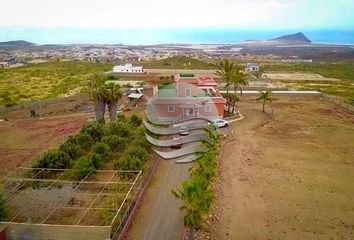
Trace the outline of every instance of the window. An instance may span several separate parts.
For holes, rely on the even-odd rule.
[[[174,112],[175,108],[174,107],[176,106],[172,105],[168,105],[168,112]]]
[[[207,112],[211,112],[212,108],[212,106],[210,105],[205,105],[205,111]]]
[[[191,95],[191,88],[185,88],[185,95],[186,97],[190,97]]]

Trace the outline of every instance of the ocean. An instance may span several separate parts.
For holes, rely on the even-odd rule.
[[[100,29],[86,28],[74,28],[62,27],[58,28],[22,27],[0,27],[0,41],[24,40],[40,44],[70,44],[79,43],[116,44],[120,43],[127,44],[161,44],[165,43],[212,44],[217,44],[238,43],[247,40],[265,40],[292,33],[301,32],[314,43],[343,44],[354,44],[354,30],[303,30],[299,29],[291,30],[244,30],[228,28],[192,28],[136,29],[112,29],[104,28]]]

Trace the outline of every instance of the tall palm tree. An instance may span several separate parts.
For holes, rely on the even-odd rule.
[[[242,87],[240,86],[248,86],[248,75],[239,67],[235,67],[231,74],[229,83],[233,85],[235,94],[238,89],[239,89],[242,97]]]
[[[259,95],[260,94],[258,98],[256,99],[258,100],[262,100],[263,102],[263,110],[261,111],[265,112],[265,106],[266,102],[270,102],[271,104],[272,100],[270,96],[271,96],[271,91],[259,91]]]
[[[90,94],[94,102],[94,106],[96,118],[98,122],[103,122],[105,121],[104,118],[106,106],[107,91],[103,83],[98,81],[92,80],[90,88]]]
[[[227,86],[228,87],[230,83],[232,73],[234,70],[234,63],[232,62],[228,59],[224,59],[224,60],[217,64],[216,65],[217,69],[216,74],[217,75],[226,83],[227,92],[228,90]]]
[[[122,98],[122,92],[120,88],[121,88],[119,84],[111,83],[107,83],[109,84],[105,84],[106,92],[105,98],[106,97],[105,101],[108,106],[109,116],[109,117],[111,121],[115,121],[116,120],[117,112],[117,108],[118,100]]]

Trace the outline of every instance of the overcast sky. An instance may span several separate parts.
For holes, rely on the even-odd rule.
[[[354,0],[237,0],[118,0],[0,0],[0,27],[26,26],[37,27],[73,27],[96,28],[132,28],[205,27],[216,27],[244,29],[251,28],[256,30],[269,29],[311,29],[315,28],[328,29],[354,29]]]

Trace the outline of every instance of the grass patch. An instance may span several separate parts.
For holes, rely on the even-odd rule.
[[[294,72],[313,73],[322,75],[324,77],[331,78],[335,78],[343,80],[345,82],[349,82],[354,83],[354,62],[320,62],[316,63],[300,63],[296,64],[280,63],[268,63],[260,65],[263,72],[273,72],[271,71],[280,72]]]
[[[144,68],[151,69],[215,69],[215,65],[212,63],[204,61],[199,59],[183,56],[176,56],[167,58],[164,59],[147,61],[143,62],[139,62],[139,64],[143,65]]]
[[[111,69],[113,67],[109,64],[95,63],[81,61],[59,62],[54,61],[41,64],[32,65],[28,65],[21,67],[9,69],[0,69],[0,104],[5,105],[9,102],[10,104],[14,103],[18,103],[61,96],[65,94],[80,92],[87,84],[90,78],[93,74],[102,73]],[[23,96],[27,96],[24,99]]]

